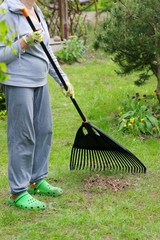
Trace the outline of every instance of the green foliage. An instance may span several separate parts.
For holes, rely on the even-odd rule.
[[[4,42],[5,45],[7,45],[11,46],[12,43],[11,38],[6,37],[9,29],[6,25],[6,22],[5,21],[1,21],[0,24],[0,42]],[[6,107],[4,94],[0,91],[0,119],[6,119]],[[0,63],[0,82],[6,81],[7,80],[9,76],[7,75],[6,74],[7,67],[5,63]],[[1,9],[1,13],[5,15],[5,13],[3,9]],[[11,37],[14,37],[13,33]],[[13,52],[15,51],[13,48]]]
[[[120,67],[119,74],[127,74],[133,71],[138,71],[141,73],[140,77],[142,81],[142,76],[144,76],[144,80],[148,79],[147,74],[151,72],[156,76],[158,81],[160,81],[158,74],[159,63],[160,45],[160,24],[159,26],[160,18],[160,4],[159,0],[138,0],[134,1],[130,0],[116,0],[111,10],[107,15],[106,19],[100,26],[97,32],[96,40],[94,46],[96,48],[101,47],[107,52],[114,55],[113,59]],[[158,88],[157,94],[158,94],[160,90]]]
[[[66,63],[64,62],[71,64],[76,61],[77,61],[82,58],[82,59],[84,58],[84,54],[86,50],[86,46],[84,46],[84,41],[77,38],[78,37],[73,37],[69,40],[64,40],[65,44],[65,46],[59,51],[55,53],[55,54],[61,63]]]
[[[3,22],[0,22],[0,42],[2,42],[6,43],[6,39],[5,36],[6,36],[8,31],[8,27],[6,26],[5,21],[1,21]],[[4,74],[6,71],[6,64],[4,63],[0,63],[0,81],[2,81],[7,80],[7,76]],[[3,9],[0,11],[4,14],[5,14]]]
[[[135,133],[140,133],[148,134],[152,135],[160,133],[160,126],[159,119],[160,115],[157,114],[157,112],[160,108],[160,107],[158,107],[153,111],[152,107],[148,107],[147,105],[147,101],[153,97],[149,96],[143,95],[142,99],[139,94],[137,92],[135,96],[131,96],[127,93],[127,99],[122,101],[118,100],[118,101],[121,106],[121,113],[115,116],[118,122],[119,130],[120,131],[130,132]]]
[[[6,107],[5,98],[4,94],[0,91],[0,119],[6,120]]]
[[[107,10],[111,9],[112,4],[114,0],[98,0],[97,3],[98,10],[104,11]],[[86,10],[90,11],[95,11],[95,5],[93,5]]]

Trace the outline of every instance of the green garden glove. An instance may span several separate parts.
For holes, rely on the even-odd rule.
[[[74,98],[75,98],[74,93],[74,88],[72,84],[70,82],[66,82],[66,84],[68,88],[67,92],[66,90],[65,90],[63,85],[61,85],[61,90],[62,88],[63,94],[67,97],[73,96],[71,97]]]
[[[43,30],[40,28],[38,29],[34,32],[33,31],[29,33],[27,33],[24,37],[23,35],[23,39],[27,45],[35,44],[33,45],[40,43],[43,39]]]

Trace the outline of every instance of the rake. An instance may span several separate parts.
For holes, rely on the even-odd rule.
[[[86,169],[93,170],[91,169],[100,170],[111,169],[121,171],[137,173],[146,173],[146,168],[140,160],[132,153],[130,151],[114,140],[101,130],[87,121],[79,106],[74,98],[70,97],[71,100],[78,112],[83,121],[82,125],[80,127],[77,132],[74,143],[72,148],[70,162],[70,170],[77,170]],[[67,91],[68,88],[64,80],[45,45],[43,41],[40,43],[50,62],[55,70],[65,89]],[[20,8],[24,16],[25,16],[33,31],[37,30],[36,29],[31,20],[25,8]]]

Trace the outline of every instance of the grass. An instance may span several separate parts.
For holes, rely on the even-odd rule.
[[[127,93],[134,94],[135,92],[152,94],[156,86],[156,81],[154,78],[142,87],[133,86],[136,78],[137,74],[124,77],[117,76],[114,71],[116,67],[109,57],[100,52],[96,53],[89,51],[87,60],[82,64],[66,65],[62,66],[75,88],[76,99],[87,119],[114,139],[122,144],[137,156],[147,167],[147,174],[125,174],[108,171],[104,172],[88,171],[69,171],[69,161],[71,149],[78,128],[81,124],[81,120],[76,110],[69,99],[64,97],[55,81],[48,77],[51,103],[53,118],[53,130],[54,132],[49,164],[49,174],[47,180],[52,184],[63,188],[64,194],[58,198],[53,198],[41,196],[36,196],[36,198],[45,202],[48,206],[46,210],[41,212],[29,212],[8,206],[7,199],[9,195],[8,191],[7,168],[7,138],[6,134],[7,124],[5,121],[0,121],[0,160],[1,164],[0,171],[0,239],[5,240],[10,239],[14,240],[25,239],[48,240],[52,239],[65,240],[71,239],[78,240],[113,240],[156,240],[160,239],[159,217],[160,211],[160,177],[160,156],[159,139],[151,137],[142,140],[141,136],[125,135],[118,131],[114,120],[113,113],[119,111],[119,106],[117,99],[124,99]],[[122,180],[130,184],[118,191],[113,191],[112,188],[104,188],[95,184],[97,178],[103,180],[109,179],[111,176],[121,185]],[[90,181],[92,184],[91,188],[85,183]]]

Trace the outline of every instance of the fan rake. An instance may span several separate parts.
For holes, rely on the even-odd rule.
[[[77,170],[86,169],[93,170],[91,169],[100,170],[112,169],[121,171],[132,172],[146,173],[146,168],[143,164],[137,157],[124,147],[118,143],[102,131],[87,121],[86,123],[82,123],[81,127],[78,130],[76,135],[74,144],[72,148],[71,154],[70,169],[72,170],[76,169]],[[87,129],[87,134],[86,132]]]

